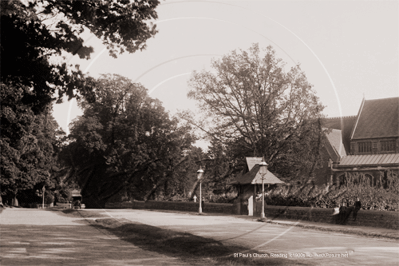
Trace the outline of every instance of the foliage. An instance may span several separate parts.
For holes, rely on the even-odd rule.
[[[399,182],[397,173],[396,173],[391,170],[385,173],[381,171],[375,181],[375,184],[371,184],[371,180],[365,174],[359,173],[346,173],[346,181],[343,187],[348,188],[344,197],[352,202],[358,197],[360,198],[364,209],[389,210],[399,210]]]
[[[243,169],[244,165],[238,163],[234,158],[233,152],[226,147],[215,141],[211,141],[211,144],[207,153],[207,157],[210,159],[206,163],[206,176],[208,176],[209,182],[208,181],[209,189],[216,198],[221,198],[216,195],[222,196],[226,198],[226,194],[232,191],[232,187],[230,183],[235,181],[235,175]]]
[[[1,148],[2,164],[1,195],[15,196],[18,191],[28,191],[51,181],[49,177],[54,158],[53,153],[57,152],[55,142],[56,126],[49,126],[51,106],[55,100],[61,101],[65,94],[70,98],[82,96],[93,102],[92,79],[84,76],[77,66],[73,66],[62,63],[67,55],[77,55],[81,58],[89,59],[94,48],[86,46],[80,35],[84,30],[89,30],[106,45],[112,56],[126,51],[131,53],[139,49],[144,49],[146,40],[156,33],[155,26],[148,21],[158,18],[154,8],[160,3],[155,0],[133,1],[66,1],[46,0],[32,1],[6,0],[1,2],[1,39],[0,48],[3,67],[1,71],[2,133]]]
[[[45,204],[49,204],[54,203],[54,196],[52,192],[50,191],[46,191],[45,196]]]
[[[89,59],[93,49],[84,45],[84,41],[79,35],[86,29],[102,40],[115,58],[117,51],[121,53],[125,51],[131,53],[145,48],[145,41],[156,33],[155,26],[145,22],[157,18],[157,14],[154,10],[159,3],[158,1],[141,1],[129,3],[129,1],[62,1],[51,0],[47,1],[1,1],[1,22],[2,26],[1,43],[2,62],[7,62],[7,68],[3,68],[1,73],[2,81],[32,87],[34,93],[26,95],[22,100],[24,104],[32,104],[35,113],[42,111],[45,106],[51,102],[57,88],[60,98],[65,92],[70,98],[76,96],[75,89],[84,95],[91,90],[85,84],[82,74],[79,69],[69,70],[66,64],[59,64],[51,63],[51,58],[67,53],[77,55],[81,58]]]
[[[310,184],[301,186],[283,187],[278,187],[271,191],[265,198],[268,205],[292,206],[300,206],[326,208],[331,208],[344,203],[350,206],[354,205],[356,198],[360,199],[362,205],[362,209],[375,210],[391,210],[389,211],[399,210],[399,182],[397,178],[397,174],[389,170],[384,184],[378,184],[375,186],[371,186],[369,180],[366,179],[364,174],[354,173],[347,173],[348,179],[347,183],[341,186],[323,187],[316,187]]]
[[[231,184],[235,179],[236,174],[242,170],[245,165],[241,163],[234,158],[234,155],[229,148],[213,140],[211,142],[207,153],[201,154],[201,159],[200,163],[203,170],[204,170],[204,174],[202,178],[202,192],[203,200],[207,202],[217,202],[222,203],[229,202],[237,196]],[[198,183],[194,190],[196,195],[199,196],[199,192]]]
[[[190,128],[184,125],[179,125],[177,119],[169,117],[159,101],[151,98],[147,95],[146,89],[140,85],[132,83],[129,79],[116,75],[104,75],[100,78],[93,81],[96,102],[81,101],[80,105],[85,113],[72,123],[70,138],[70,143],[63,153],[62,157],[65,163],[74,169],[73,174],[82,189],[82,194],[87,201],[88,197],[93,200],[92,204],[100,204],[126,187],[134,191],[136,197],[143,198],[151,190],[165,184],[166,181],[178,180],[174,178],[175,168],[185,161],[183,151],[190,148],[194,139],[189,133]]]
[[[184,161],[179,166],[174,168],[173,174],[173,178],[168,179],[164,184],[162,194],[165,200],[174,200],[185,201],[189,199],[193,194],[193,187],[198,181],[197,176],[197,172],[201,164],[201,159],[204,158],[204,154],[201,148],[193,146],[183,151]],[[160,199],[158,194],[155,199]]]
[[[194,72],[189,83],[191,89],[188,96],[196,100],[204,116],[200,122],[196,122],[185,112],[181,116],[201,128],[207,135],[211,139],[226,147],[233,154],[232,159],[244,162],[245,157],[264,157],[272,171],[286,177],[295,177],[312,172],[319,157],[319,152],[322,131],[320,123],[321,112],[323,108],[298,64],[285,74],[284,69],[284,64],[281,59],[276,58],[275,52],[270,46],[262,52],[258,45],[254,44],[248,51],[235,51],[212,63],[215,72],[208,71]]]
[[[69,188],[65,187],[66,186],[62,187],[58,190],[57,191],[54,195],[55,202],[66,203],[72,200],[71,193],[72,189],[68,189]]]
[[[2,195],[16,196],[21,191],[30,190],[34,190],[45,185],[48,187],[54,187],[55,180],[51,176],[53,171],[52,167],[56,164],[56,159],[55,154],[57,151],[59,143],[57,137],[59,133],[57,123],[51,115],[49,110],[45,114],[36,115],[20,101],[23,96],[23,90],[29,91],[26,87],[19,88],[2,84],[0,86],[0,93],[2,101],[1,112],[2,136],[0,141],[1,153],[1,177],[0,182]]]

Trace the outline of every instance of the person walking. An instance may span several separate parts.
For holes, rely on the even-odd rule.
[[[361,209],[361,203],[359,197],[357,197],[357,198],[354,205],[353,216],[353,221],[356,221],[358,211]]]

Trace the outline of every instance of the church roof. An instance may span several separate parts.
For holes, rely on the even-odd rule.
[[[332,129],[341,130],[342,142],[345,148],[346,154],[348,154],[350,150],[350,139],[357,116],[346,116],[344,117],[340,117],[326,118],[322,119],[322,125],[323,127]]]
[[[343,158],[342,159],[339,165],[339,167],[351,166],[352,167],[357,166],[361,167],[362,166],[380,166],[399,165],[399,154],[375,154],[371,155],[350,155]]]
[[[389,98],[369,100],[364,100],[360,109],[358,117],[352,134],[351,139],[367,139],[374,138],[399,137],[399,97],[394,98]]]
[[[336,129],[332,129],[331,132],[325,134],[334,151],[337,155],[341,158],[347,155],[343,143],[341,130]]]

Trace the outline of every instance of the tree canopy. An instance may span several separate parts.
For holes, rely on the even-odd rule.
[[[82,96],[90,89],[86,86],[81,72],[77,69],[73,69],[65,63],[60,64],[52,63],[50,59],[54,55],[76,54],[81,58],[89,59],[94,48],[85,45],[80,35],[85,29],[90,31],[106,45],[111,55],[116,57],[117,52],[127,52],[131,53],[139,49],[145,49],[145,41],[156,34],[156,27],[149,22],[157,17],[155,7],[160,3],[156,1],[121,1],[58,1],[54,0],[38,1],[9,1],[1,1],[1,60],[8,65],[0,70],[3,83],[29,87],[32,93],[27,94],[22,98],[23,104],[31,104],[35,113],[42,111],[54,98],[54,94],[57,90],[60,98],[66,93],[70,98],[76,96],[78,91]]]
[[[24,1],[16,0],[1,0],[1,38],[0,49],[2,66],[1,71],[1,124],[2,132],[1,149],[2,163],[1,168],[2,178],[1,195],[32,188],[37,182],[42,182],[49,173],[47,168],[51,168],[52,150],[43,146],[54,146],[53,139],[57,126],[51,125],[47,122],[43,125],[40,120],[50,121],[52,104],[56,100],[62,101],[63,96],[74,97],[83,97],[91,101],[95,100],[93,90],[92,79],[83,75],[78,66],[67,65],[62,57],[76,55],[84,59],[89,59],[94,50],[85,44],[81,36],[82,31],[89,31],[106,45],[111,55],[116,57],[117,53],[127,52],[131,53],[146,48],[145,42],[157,33],[156,27],[150,22],[158,17],[155,10],[160,1],[154,0],[131,1],[121,0],[114,1],[78,0],[59,1],[55,0]],[[39,127],[38,131],[33,129]]]
[[[23,93],[23,88],[10,90],[6,85],[0,84],[0,93],[2,101],[2,106],[1,119],[2,125],[0,145],[1,153],[1,176],[0,183],[2,194],[11,197],[15,197],[23,191],[37,189],[37,185],[55,187],[55,180],[52,178],[53,168],[57,163],[56,153],[58,152],[59,144],[58,135],[62,134],[59,130],[58,125],[50,113],[35,115],[30,109],[23,105],[18,103]]]
[[[321,139],[320,135],[322,131],[319,121],[323,107],[299,65],[292,67],[288,72],[284,71],[285,64],[282,60],[277,58],[272,46],[262,50],[255,44],[247,51],[235,51],[212,63],[213,71],[194,72],[189,82],[190,90],[188,94],[189,98],[196,100],[204,116],[201,120],[193,123],[199,126],[207,132],[208,137],[223,145],[238,158],[242,159],[246,156],[263,156],[273,170],[285,176],[295,176],[305,169],[311,171],[315,166]],[[184,114],[185,119],[193,119]]]
[[[145,88],[138,84],[132,83],[129,79],[116,75],[103,75],[100,79],[93,80],[93,84],[96,101],[92,102],[82,99],[79,103],[85,113],[72,123],[70,138],[71,142],[63,151],[65,163],[74,169],[73,174],[82,188],[82,193],[86,199],[87,204],[97,204],[101,205],[108,199],[117,193],[125,186],[132,186],[137,197],[143,198],[151,190],[172,177],[175,172],[175,168],[184,161],[183,151],[190,148],[194,139],[187,126],[179,125],[177,119],[169,117],[162,106],[160,101],[149,97]]]

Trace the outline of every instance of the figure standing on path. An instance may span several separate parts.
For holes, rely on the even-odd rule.
[[[357,197],[356,202],[355,200],[353,215],[353,220],[356,221],[358,211],[359,211],[361,207],[361,203],[359,197]]]

